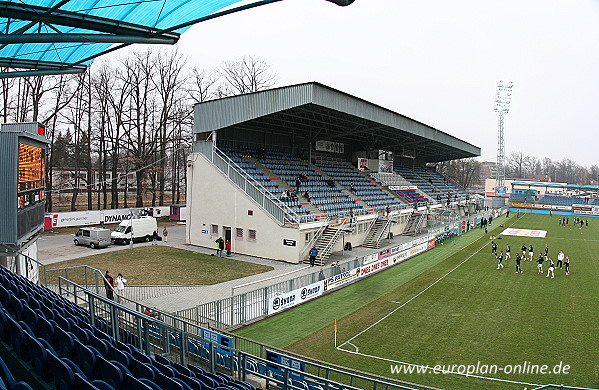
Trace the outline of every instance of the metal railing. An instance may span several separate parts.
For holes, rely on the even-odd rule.
[[[304,246],[300,252],[300,260],[302,260],[306,258],[309,252],[315,245],[317,241],[328,226],[330,221],[330,217],[327,217],[322,226],[315,232],[314,232],[313,236],[309,242]]]
[[[277,296],[331,277],[361,266],[365,264],[365,257],[360,257],[329,267],[324,267],[317,271],[284,281],[214,301],[202,304],[175,312],[176,315],[195,321],[208,323],[213,327],[220,329],[233,329],[266,317],[268,313],[269,300]],[[434,239],[435,235],[431,233],[417,238],[407,243],[401,244],[401,251],[408,250],[429,240]]]
[[[281,225],[288,223],[297,224],[302,221],[302,216],[298,214],[262,185],[223,152],[216,147],[213,142],[206,141],[197,143],[194,150],[197,151],[205,157],[234,183],[238,187],[246,193],[274,219]]]
[[[333,236],[329,240],[325,246],[320,252],[317,257],[325,261],[328,257],[332,251],[334,246],[337,242],[339,238],[344,232],[345,227],[348,223],[348,219],[343,219],[340,225],[334,226],[326,226],[334,230],[336,230]]]
[[[59,277],[60,294],[84,306],[89,312],[90,322],[104,331],[116,340],[132,344],[147,355],[160,355],[184,366],[189,364],[203,367],[213,373],[220,372],[228,374],[242,381],[252,380],[266,383],[266,388],[275,388],[283,390],[305,390],[304,383],[309,383],[324,390],[436,390],[434,388],[382,377],[323,362],[292,353],[228,333],[219,331],[181,319],[174,323],[164,319],[143,314],[140,307],[131,307],[111,300],[71,281]],[[293,367],[267,359],[267,350],[301,361],[304,367]],[[293,380],[298,377],[302,380]]]

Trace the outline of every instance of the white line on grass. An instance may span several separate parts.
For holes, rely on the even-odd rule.
[[[355,348],[355,352],[358,353],[359,353],[359,348],[355,345],[350,342],[347,342],[347,343]],[[352,351],[348,351],[346,352],[350,352]]]
[[[387,318],[419,296],[425,292],[447,276],[448,275],[486,247],[484,244],[481,248],[472,254],[467,258],[440,278],[398,307],[372,324],[368,327],[335,348],[342,350],[341,346],[342,347],[352,341],[359,336],[372,328]],[[481,236],[481,237],[464,246],[460,251],[464,249],[473,244],[486,236]],[[518,220],[516,218],[508,228],[515,224]],[[393,303],[399,303],[398,301]]]
[[[481,376],[481,375],[470,374],[451,371],[445,370],[437,370],[445,374],[454,374],[469,377],[488,380],[518,384],[533,386],[538,387],[544,385],[538,384],[523,382],[497,378]],[[399,364],[424,368],[428,370],[434,371],[434,369],[429,366],[421,365],[399,361],[391,359],[381,357],[348,350],[337,348],[348,353],[352,354],[371,358]]]
[[[475,255],[479,253],[485,246],[484,244],[480,249],[475,252],[468,257],[440,278],[414,296],[404,303],[399,306],[395,309],[372,324],[337,347],[337,349],[341,349],[344,345],[349,343],[387,318],[419,296],[435,285],[456,269]],[[464,247],[465,248],[478,240],[476,240]]]
[[[372,328],[387,318],[419,296],[436,284],[486,247],[484,244],[482,247],[452,269],[440,278],[398,307],[368,327],[352,337],[340,345],[335,348],[338,350],[352,354],[395,363],[405,365],[410,365],[418,367],[428,367],[411,363],[403,362],[377,356],[361,353],[356,345],[350,342],[359,336]],[[488,380],[519,384],[534,386],[542,386],[541,384],[537,384],[490,377],[486,377],[472,374],[461,373],[457,372],[445,371],[445,373],[454,374]],[[353,351],[342,348],[346,343],[354,347],[356,351]],[[462,250],[476,242],[486,236],[482,236],[478,239],[473,241],[462,248]],[[508,227],[510,227],[518,221],[516,220]],[[394,301],[390,301],[398,304],[401,302]]]

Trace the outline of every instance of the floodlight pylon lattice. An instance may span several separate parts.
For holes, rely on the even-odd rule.
[[[510,106],[513,83],[510,81],[500,81],[497,82],[495,102],[495,110],[498,114],[498,134],[497,157],[496,183],[495,187],[496,189],[496,193],[505,193],[504,189],[505,173],[505,153],[504,130],[504,114],[508,114]]]

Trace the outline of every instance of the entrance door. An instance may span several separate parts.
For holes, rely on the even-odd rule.
[[[231,227],[229,227],[223,226],[223,236],[225,241],[227,241],[231,242],[232,236]]]

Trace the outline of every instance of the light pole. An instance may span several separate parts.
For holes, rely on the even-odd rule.
[[[511,100],[511,95],[513,84],[511,81],[500,81],[497,82],[495,102],[495,110],[498,114],[498,138],[496,182],[495,187],[496,195],[505,195],[505,189],[504,185],[505,175],[505,155],[504,132],[504,114],[508,113]]]
[[[129,249],[133,249],[133,222],[132,224],[133,217],[133,213],[131,210],[130,215],[130,236],[129,245]]]

